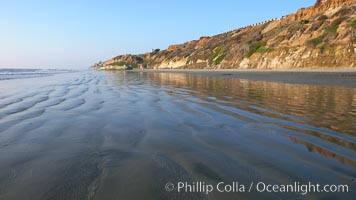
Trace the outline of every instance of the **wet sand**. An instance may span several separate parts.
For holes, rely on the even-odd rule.
[[[195,74],[185,73],[105,72],[84,71],[29,79],[0,81],[0,199],[12,200],[23,199],[93,199],[97,200],[114,199],[303,199],[352,199],[355,195],[356,162],[355,158],[356,142],[356,88],[350,80],[343,84],[325,85],[289,84],[276,80],[279,75],[272,75],[273,82],[265,81],[261,75],[245,75],[260,81],[240,79],[238,74],[231,75],[204,73]],[[237,181],[246,184],[259,181],[276,184],[290,184],[296,181],[304,183],[309,181],[321,184],[347,184],[352,189],[347,193],[312,193],[305,196],[298,193],[222,193],[214,192],[210,194],[165,192],[166,183],[202,181],[213,184],[222,181],[228,182]],[[353,74],[349,79],[356,80]],[[287,80],[291,83],[289,78],[279,78]]]
[[[237,70],[233,69],[212,70],[179,70],[174,69],[170,70],[143,70],[144,72],[161,73],[178,73],[201,76],[205,76],[217,78],[234,78],[254,80],[260,80],[296,84],[322,85],[335,86],[340,86],[352,88],[356,88],[356,69],[352,68],[343,68],[341,69],[295,69],[277,70],[279,69],[271,70]]]

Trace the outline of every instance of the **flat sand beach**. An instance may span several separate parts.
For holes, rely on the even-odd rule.
[[[354,88],[356,87],[356,69],[352,68],[319,69],[304,69],[277,69],[269,70],[247,69],[227,69],[209,70],[179,69],[148,70],[141,70],[145,72],[162,73],[180,73],[192,75],[198,75],[211,77],[228,78],[236,78],[254,80],[260,80],[277,82],[288,83],[301,84],[318,85],[341,86],[347,87]]]
[[[245,72],[223,71],[215,72],[189,71],[120,71],[81,71],[18,79],[0,80],[0,200],[11,200],[67,200],[88,199],[101,200],[124,199],[136,200],[203,199],[352,199],[356,196],[355,184],[356,172],[355,152],[356,148],[356,77],[354,72]],[[258,192],[255,186],[260,182],[271,184],[322,184],[346,185],[350,188],[348,192],[312,192],[305,194],[298,192]],[[237,182],[241,185],[253,186],[251,192],[219,192],[215,190],[210,193],[185,191],[177,191],[178,181],[193,185],[197,182],[213,185],[223,182],[227,184]]]

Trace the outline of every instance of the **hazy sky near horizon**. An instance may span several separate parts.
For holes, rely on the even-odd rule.
[[[183,43],[190,40],[197,39],[202,36],[210,36],[269,19],[292,13],[302,7],[307,7],[313,4],[316,0],[300,0],[296,1],[276,0],[271,1],[255,0],[222,0],[218,1],[188,0],[153,0],[149,1],[139,0],[120,1],[108,0],[0,0],[0,68],[72,68],[77,69],[86,68],[96,62],[108,59],[120,54],[130,53],[134,54],[147,52],[154,48],[166,49],[169,45]]]

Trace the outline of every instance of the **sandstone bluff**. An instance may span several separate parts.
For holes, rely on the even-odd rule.
[[[356,67],[356,20],[355,16],[356,4],[356,0],[318,0],[313,7],[303,8],[290,15],[245,27],[211,37],[202,37],[198,40],[194,40],[183,44],[173,45],[165,50],[155,50],[149,53],[137,55],[122,55],[101,63],[96,64],[91,68],[102,70],[135,68],[160,69],[267,69],[326,68],[349,67]]]

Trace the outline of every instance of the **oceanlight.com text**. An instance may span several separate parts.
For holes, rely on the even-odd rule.
[[[170,192],[176,191],[179,193],[185,192],[190,193],[201,193],[208,194],[212,192],[231,193],[259,192],[260,193],[266,192],[269,193],[298,193],[303,195],[307,195],[309,193],[339,193],[349,192],[349,186],[340,184],[323,184],[309,182],[304,184],[299,182],[295,182],[291,184],[269,184],[262,182],[252,182],[248,184],[239,183],[238,180],[234,182],[227,183],[225,182],[220,182],[215,184],[211,184],[203,182],[189,182],[167,183],[165,186],[165,191]]]

